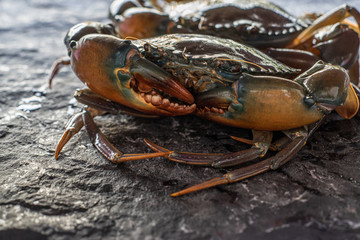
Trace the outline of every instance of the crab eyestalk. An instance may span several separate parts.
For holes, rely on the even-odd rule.
[[[68,56],[70,56],[71,52],[70,43],[74,41],[76,42],[77,41],[84,36],[90,34],[97,34],[115,35],[115,33],[113,25],[109,24],[104,24],[97,22],[83,22],[85,23],[80,23],[70,28],[66,35],[64,39],[64,43],[66,47],[68,52]],[[52,82],[54,78],[60,70],[63,67],[70,64],[70,59],[67,57],[61,57],[55,61],[52,67],[51,72],[49,78],[49,87],[51,90]]]
[[[71,64],[74,71],[79,78],[92,90],[103,97],[110,100],[145,113],[156,115],[171,116],[188,114],[194,111],[196,107],[194,101],[192,94],[167,72],[153,63],[141,57],[138,52],[137,47],[128,40],[122,40],[115,37],[97,34],[90,34],[83,37],[78,41],[74,41],[70,43],[71,51]]]
[[[64,43],[68,51],[68,52],[69,57],[71,52],[70,43],[73,41],[78,41],[84,36],[90,34],[103,34],[115,36],[115,32],[114,27],[112,24],[105,24],[97,22],[88,22],[80,23],[76,25],[69,29],[64,39]]]

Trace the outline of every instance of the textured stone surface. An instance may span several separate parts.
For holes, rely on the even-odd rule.
[[[110,239],[242,239],[351,239],[360,239],[360,115],[351,120],[344,120],[332,114],[293,160],[277,171],[269,172],[235,184],[218,187],[175,199],[168,197],[170,193],[222,174],[224,170],[181,165],[161,158],[124,163],[118,166],[109,162],[100,155],[91,144],[86,133],[82,131],[66,146],[58,161],[54,160],[54,148],[70,115],[80,109],[72,99],[72,91],[83,86],[67,67],[58,75],[51,91],[46,89],[46,81],[50,66],[57,57],[65,54],[62,39],[68,28],[79,22],[90,20],[106,22],[107,10],[110,1],[98,1],[82,0],[77,1],[21,0],[17,1],[3,0],[0,4],[2,11],[0,18],[0,185],[0,239],[74,239],[84,238],[97,239],[106,237]],[[229,134],[249,137],[247,131],[220,126],[191,116],[174,118],[144,119],[127,116],[102,116],[96,120],[107,136],[122,151],[130,153],[149,151],[143,142],[144,136],[168,148],[179,150],[213,152],[235,151],[247,147],[228,139]],[[280,1],[279,4],[298,15],[307,11],[325,11],[343,3],[335,0],[312,4],[311,1]],[[357,0],[348,2],[360,9]],[[39,109],[27,113],[20,109]]]

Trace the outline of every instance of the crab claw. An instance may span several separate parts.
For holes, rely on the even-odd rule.
[[[359,99],[356,93],[354,88],[351,84],[350,87],[346,100],[343,105],[339,106],[338,105],[335,109],[337,113],[346,119],[350,119],[355,116],[358,111],[359,107]]]
[[[347,69],[348,69],[355,63],[358,58],[359,46],[359,38],[357,32],[350,28],[346,25],[339,23],[331,26],[329,26],[316,34],[315,35],[314,44],[313,48],[315,48],[320,52],[320,56],[323,61],[336,65],[339,65]]]
[[[73,70],[76,74],[91,90],[105,98],[142,112],[154,115],[163,116],[172,116],[189,114],[195,111],[196,107],[192,94],[183,86],[169,73],[150,61],[140,56],[137,47],[128,40],[123,40],[112,36],[97,34],[84,35],[79,41],[72,41],[69,45],[71,53],[71,63]]]
[[[350,79],[345,69],[341,67],[329,64],[325,64],[321,61],[318,61],[315,65],[304,73],[299,76],[295,79],[296,82],[302,85],[308,94],[307,100],[305,100],[307,104],[315,104],[321,109],[326,111],[326,109],[333,110],[338,106],[343,105],[347,98],[350,86]]]
[[[151,86],[165,92],[171,96],[173,96],[180,100],[190,104],[194,103],[194,98],[188,90],[181,85],[181,84],[174,80],[170,74],[153,63],[137,55],[132,58],[132,63],[130,68],[132,73],[139,82],[138,85],[139,89],[141,86],[146,88]]]
[[[215,88],[202,93],[196,98],[197,110],[196,114],[207,119],[231,126],[269,131],[289,129],[293,129],[319,121],[324,116],[339,106],[338,111],[343,117],[350,118],[355,115],[358,109],[359,105],[355,92],[351,89],[349,97],[350,80],[346,70],[340,67],[319,62],[311,68],[293,80],[271,76],[259,76],[244,74],[230,86],[219,88]]]

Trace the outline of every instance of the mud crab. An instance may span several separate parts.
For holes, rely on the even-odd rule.
[[[300,69],[305,70],[312,66],[319,60],[341,66],[349,70],[351,80],[355,85],[359,85],[359,62],[358,64],[360,14],[355,8],[345,4],[322,15],[316,14],[308,14],[302,17],[296,18],[278,6],[270,2],[254,0],[209,0],[177,1],[137,0],[116,0],[110,5],[109,16],[115,27],[112,31],[120,38],[133,38],[140,39],[172,33],[191,33],[211,35],[230,39],[253,46],[264,51],[270,56],[289,66]],[[71,64],[67,58],[62,58],[54,64],[55,73],[64,65]],[[357,24],[346,19],[353,16]]]
[[[351,70],[351,79],[358,84],[359,79],[358,66],[359,36],[360,14],[354,7],[344,4],[322,15],[316,14],[308,14],[300,18],[295,17],[280,7],[270,2],[254,0],[208,0],[176,1],[116,0],[111,4],[109,15],[115,27],[116,34],[120,37],[147,38],[172,33],[192,33],[210,35],[231,39],[263,50],[267,50],[267,54],[290,66],[302,69],[309,68],[319,59]],[[357,25],[347,20],[350,16],[354,17]]]
[[[129,36],[137,38],[147,38],[160,35],[174,33],[193,33],[217,36],[234,40],[239,42],[243,42],[258,48],[279,47],[284,47],[290,45],[295,45],[305,40],[313,34],[316,30],[328,25],[339,23],[348,17],[353,15],[358,24],[360,21],[360,15],[356,9],[347,5],[343,5],[321,16],[314,14],[308,14],[299,18],[293,16],[280,7],[270,2],[255,0],[202,0],[162,2],[158,1],[116,0],[110,5],[109,16],[116,27],[116,31],[122,39]],[[347,24],[354,25],[347,22]]]
[[[73,116],[70,120],[56,150],[56,159],[65,143],[84,126],[87,131],[94,146],[108,159],[114,163],[161,156],[173,161],[189,164],[222,167],[234,166],[263,157],[271,149],[277,150],[278,154],[247,166],[229,172],[225,175],[170,195],[177,196],[209,187],[238,181],[271,169],[276,169],[290,160],[292,156],[302,148],[309,136],[316,128],[323,117],[335,109],[338,113],[347,118],[354,116],[359,108],[359,101],[351,85],[347,71],[341,67],[319,62],[301,74],[299,70],[283,64],[256,49],[235,41],[206,35],[180,34],[173,34],[142,40],[125,40],[114,36],[111,26],[98,23],[89,23],[73,27],[65,38],[73,71],[89,88],[76,91],[75,98],[86,106],[83,111]],[[173,116],[192,114],[229,126],[252,129],[253,140],[237,139],[252,144],[250,149],[234,153],[216,154],[174,152],[145,140],[156,153],[123,154],[110,143],[93,121],[93,117],[106,113],[115,114],[123,112],[142,117]],[[272,131],[282,131],[286,135],[274,143]]]

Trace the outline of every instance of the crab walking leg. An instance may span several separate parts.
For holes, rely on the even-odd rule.
[[[125,154],[120,151],[110,143],[110,142],[97,126],[93,120],[93,119],[89,112],[83,110],[82,117],[84,124],[89,136],[91,141],[95,147],[99,150],[101,154],[109,160],[114,163],[119,163],[121,162],[137,160],[150,158],[164,156],[170,154],[167,152],[145,153],[133,154]]]
[[[82,112],[79,112],[71,117],[67,123],[65,127],[66,129],[59,141],[56,148],[55,153],[55,159],[58,159],[59,154],[63,148],[66,144],[72,137],[73,136],[80,131],[83,126],[84,126],[82,118]]]
[[[79,102],[85,105],[94,109],[100,110],[107,113],[114,114],[124,113],[127,114],[140,117],[152,118],[156,118],[159,116],[147,114],[125,106],[115,102],[113,102],[109,100],[102,97],[91,90],[87,88],[83,88],[85,89],[76,90],[74,96],[78,102]],[[96,115],[91,115],[94,116]]]
[[[210,153],[200,153],[178,152],[172,152],[166,156],[169,160],[173,161],[187,164],[192,165],[206,165],[211,166],[216,168],[223,167],[228,167],[237,165],[256,159],[256,158],[264,156],[268,150],[272,140],[272,132],[264,131],[257,131],[253,130],[253,146],[249,149],[237,152],[225,154],[217,153],[214,154]],[[157,152],[170,152],[170,150],[157,145],[151,142],[147,139],[145,139],[146,144],[152,149]]]
[[[107,113],[106,111],[93,108],[94,107],[86,107],[80,112],[75,114],[70,118],[65,127],[65,131],[59,141],[55,151],[55,159],[57,159],[61,151],[66,144],[73,136],[79,132],[84,125],[83,117],[83,113],[87,111],[92,117],[98,116]]]
[[[349,27],[355,31],[359,34],[360,34],[360,29],[353,21],[346,19],[345,19],[340,23],[342,23],[349,26]]]
[[[344,4],[334,9],[323,15],[314,21],[311,25],[295,38],[291,44],[286,47],[288,48],[292,48],[302,43],[311,37],[314,33],[314,32],[323,27],[337,23],[342,21],[347,18],[351,16],[354,17],[354,18],[357,23],[357,28],[359,28],[360,24],[360,14],[355,8],[350,6],[346,4]]]
[[[285,136],[271,143],[270,147],[269,145],[269,150],[272,151],[278,151],[282,150],[284,146],[290,143],[291,139],[289,139],[289,138]],[[251,145],[254,145],[254,141],[252,140],[241,138],[234,136],[229,136],[233,139],[240,142]]]
[[[52,82],[54,78],[62,67],[68,65],[70,65],[70,58],[68,57],[62,57],[56,60],[51,68],[51,70],[49,78],[49,87],[51,90],[52,84]]]
[[[153,115],[148,115],[126,107],[122,105],[115,103],[103,98],[89,89],[85,88],[86,89],[77,90],[74,95],[78,102],[85,104],[87,107],[84,108],[90,113],[92,117],[98,116],[107,113],[113,114],[124,113],[144,117],[157,117]],[[79,132],[84,125],[82,117],[83,112],[79,112],[71,117],[64,128],[66,129],[57,145],[55,152],[55,159],[57,159],[62,149],[66,144],[75,134]]]
[[[75,134],[79,132],[84,125],[89,135],[92,142],[99,151],[108,159],[112,162],[117,163],[127,161],[143,159],[168,155],[170,152],[152,153],[126,154],[124,154],[114,147],[96,125],[93,120],[93,116],[98,116],[106,113],[89,107],[87,109],[74,115],[69,121],[66,126],[66,129],[61,138],[56,148],[55,155],[55,159],[57,159],[62,149],[66,144]]]
[[[170,153],[154,153],[124,154],[114,147],[96,125],[93,120],[93,117],[105,114],[105,113],[116,114],[122,112],[137,116],[146,117],[157,117],[155,116],[145,114],[118,104],[105,99],[88,89],[83,89],[75,91],[75,97],[78,101],[87,105],[82,111],[72,116],[66,125],[66,129],[61,138],[57,146],[55,153],[55,159],[57,159],[62,149],[71,138],[73,136],[81,130],[84,125],[95,147],[109,160],[116,163],[124,161],[128,161],[163,156]]]
[[[216,186],[235,182],[240,181],[267,171],[270,170],[274,170],[281,166],[290,160],[305,144],[308,137],[308,133],[304,128],[299,130],[294,130],[291,135],[293,139],[284,149],[279,152],[274,156],[263,160],[257,163],[241,168],[231,171],[225,174],[221,177],[217,177],[210,180],[172,194],[169,196],[175,197]]]

